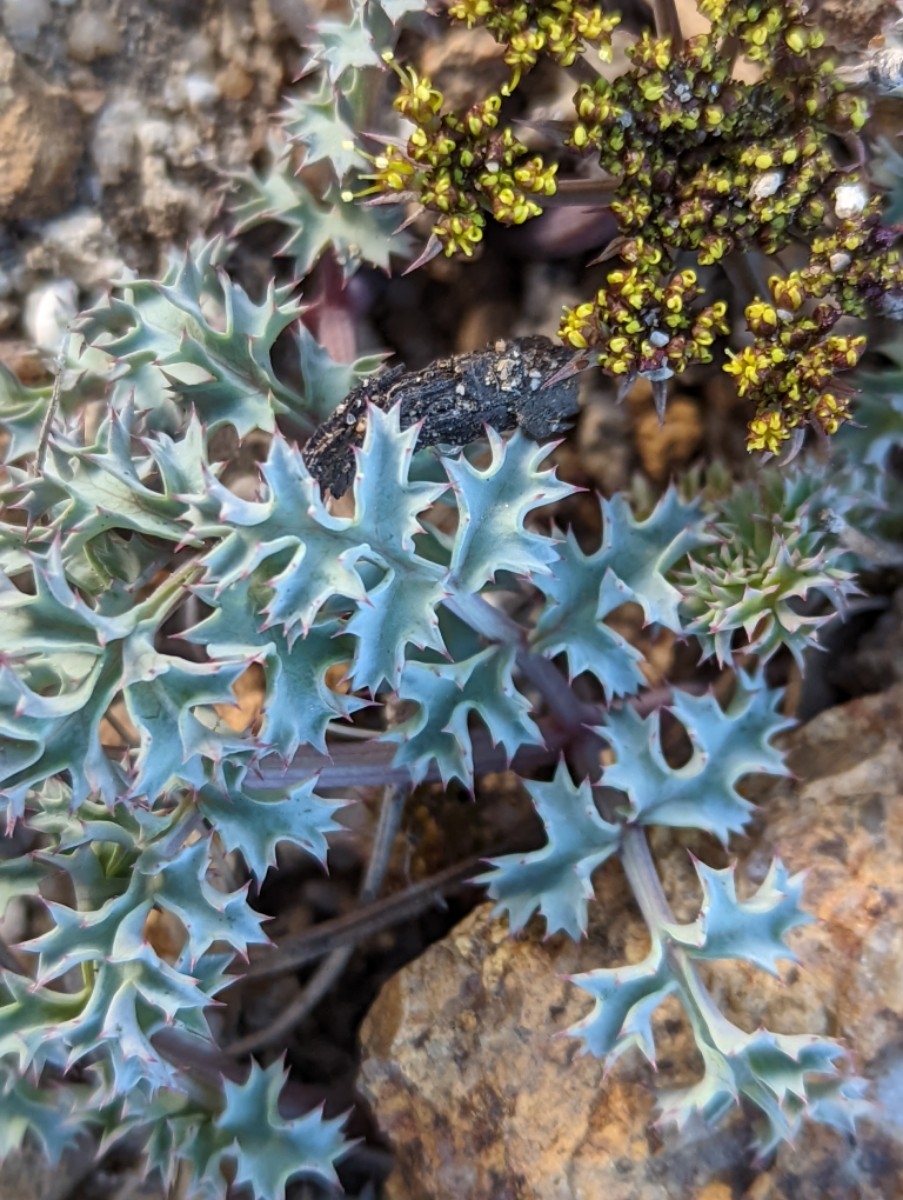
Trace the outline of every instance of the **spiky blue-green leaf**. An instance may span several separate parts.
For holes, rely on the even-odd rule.
[[[44,1154],[52,1166],[56,1165],[67,1148],[75,1143],[84,1132],[86,1124],[91,1122],[91,1111],[86,1105],[88,1089],[86,1085],[68,1082],[42,1085],[28,1078],[9,1074],[0,1085],[0,1161],[20,1148],[27,1133],[38,1141]]]
[[[572,530],[566,537],[559,547],[560,559],[542,586],[548,600],[531,635],[531,646],[539,653],[550,656],[563,652],[566,656],[570,675],[574,677],[586,671],[592,672],[602,685],[608,698],[635,693],[643,682],[643,676],[638,666],[643,656],[619,634],[604,623],[605,618],[632,597],[627,588],[609,566],[600,579],[592,561],[601,551],[589,556],[582,552]]]
[[[1,920],[10,901],[19,897],[39,895],[41,885],[47,874],[46,868],[30,856],[17,856],[0,861],[0,918]]]
[[[530,705],[514,685],[512,675],[516,651],[510,647],[491,647],[464,661],[431,663],[408,661],[402,670],[398,691],[400,700],[417,702],[416,713],[387,732],[384,739],[399,743],[393,765],[407,767],[415,783],[423,778],[434,761],[445,784],[455,776],[470,787],[473,782],[474,768],[468,718],[472,712],[483,720],[495,744],[503,745],[510,759],[522,744],[541,744],[541,734],[529,715]]]
[[[704,1065],[703,1079],[686,1089],[662,1097],[662,1122],[675,1122],[680,1129],[697,1112],[709,1123],[718,1121],[741,1096],[755,1106],[766,1122],[758,1144],[772,1149],[779,1141],[790,1141],[797,1135],[806,1116],[811,1088],[815,1105],[823,1101],[823,1112],[829,1123],[840,1125],[855,1118],[862,1109],[857,1082],[837,1077],[836,1061],[845,1055],[838,1043],[812,1035],[781,1035],[762,1029],[748,1035],[721,1017],[710,1041],[704,1035],[698,1042]]]
[[[444,465],[455,493],[459,509],[459,522],[450,566],[456,585],[464,592],[475,593],[501,571],[529,578],[537,574],[549,574],[558,557],[555,539],[526,527],[525,521],[531,510],[571,495],[575,489],[555,479],[553,470],[540,471],[539,463],[548,456],[548,448],[541,446],[518,431],[506,443],[493,429],[486,429],[492,459],[485,468],[475,468],[464,458],[445,460]]]
[[[343,563],[342,550],[355,544],[354,538],[345,536],[352,527],[352,519],[332,516],[323,504],[317,483],[310,476],[297,449],[278,436],[271,441],[268,458],[261,468],[269,492],[263,501],[244,500],[211,480],[210,491],[219,504],[219,520],[231,529],[202,561],[217,594],[247,579],[260,564],[284,552],[285,565],[270,582],[273,594],[267,609],[268,623],[283,625],[288,636],[310,627],[326,599],[336,594],[359,598],[364,594],[359,575]]]
[[[211,840],[206,837],[182,849],[175,861],[161,861],[158,854],[147,851],[138,858],[134,869],[146,875],[151,874],[155,876],[151,883],[153,897],[156,905],[177,917],[185,929],[188,964],[191,968],[210,948],[214,942],[224,942],[246,958],[249,944],[267,943],[268,939],[261,929],[264,918],[250,907],[247,898],[247,886],[232,892],[223,892],[212,886],[208,879],[211,863]]]
[[[409,13],[422,11],[426,8],[425,0],[373,0],[373,6],[380,8],[392,24],[396,24],[400,21]]]
[[[595,998],[593,1011],[567,1031],[569,1035],[581,1038],[587,1051],[598,1057],[607,1057],[611,1063],[632,1047],[638,1048],[651,1063],[655,1063],[655,1049],[651,1025],[652,1015],[667,996],[677,990],[677,983],[665,958],[663,944],[655,940],[649,955],[639,963],[614,969],[599,969],[571,977],[571,981]]]
[[[399,406],[386,412],[370,407],[364,444],[358,455],[354,483],[355,517],[350,533],[361,540],[341,555],[344,562],[354,566],[363,583],[362,564],[375,565],[382,578],[357,605],[346,627],[358,640],[350,677],[355,685],[375,692],[385,680],[395,687],[404,661],[405,647],[410,643],[420,648],[444,650],[436,609],[448,592],[443,567],[415,554],[414,536],[422,530],[418,515],[445,490],[444,485],[410,481],[408,475],[418,431],[415,425],[401,431]]]
[[[287,1075],[278,1059],[265,1069],[253,1062],[245,1083],[224,1082],[224,1108],[212,1123],[216,1141],[221,1145],[220,1156],[233,1160],[235,1167],[235,1184],[248,1186],[257,1200],[283,1200],[286,1183],[300,1174],[335,1186],[338,1182],[334,1164],[349,1148],[341,1133],[344,1117],[326,1121],[318,1109],[295,1119],[284,1119],[279,1112],[279,1098]]]
[[[600,501],[603,529],[600,547],[588,553],[582,550],[572,532],[560,546],[560,561],[548,577],[540,576],[534,581],[548,599],[530,641],[543,654],[566,652],[571,675],[592,670],[610,697],[634,692],[642,679],[637,666],[641,656],[603,623],[606,616],[629,600],[641,605],[647,620],[680,632],[679,606],[682,593],[665,577],[669,569],[702,541],[700,507],[681,503],[674,488],[667,491],[647,520],[636,522],[625,496]]]
[[[325,752],[325,732],[329,721],[350,716],[365,703],[353,695],[337,691],[327,685],[327,671],[352,657],[354,645],[350,637],[342,637],[339,621],[321,621],[290,642],[279,626],[264,627],[269,589],[252,586],[251,580],[242,580],[215,596],[212,586],[197,587],[196,592],[213,610],[210,616],[186,634],[186,640],[205,646],[214,658],[245,658],[259,663],[266,677],[262,727],[256,739],[260,751],[271,750],[289,761],[301,744],[309,744]]]
[[[361,357],[351,363],[337,362],[313,336],[303,323],[299,323],[294,335],[298,359],[298,367],[301,374],[305,410],[318,422],[325,420],[348,394],[362,379],[376,371],[386,356],[381,354],[373,354]]]
[[[175,256],[162,280],[131,280],[104,302],[83,315],[76,326],[86,339],[120,364],[111,399],[119,407],[133,394],[140,399],[140,408],[151,410],[151,426],[175,433],[187,415],[187,407],[192,404],[208,431],[230,423],[242,437],[255,428],[272,431],[277,411],[298,411],[298,398],[275,376],[270,355],[276,339],[300,315],[300,306],[288,298],[290,289],[270,288],[262,304],[256,304],[216,266],[222,243],[212,241],[198,252]],[[215,320],[210,308],[218,310]]]
[[[286,108],[279,114],[282,124],[291,141],[305,148],[305,166],[325,160],[330,162],[338,179],[342,180],[351,169],[364,167],[365,162],[356,145],[358,135],[353,124],[353,113],[347,97],[332,84],[325,72],[317,90],[288,96]]]
[[[52,387],[30,387],[25,385],[4,365],[0,363],[0,425],[8,439],[2,458],[6,462],[14,462],[18,459],[35,452],[39,443],[41,430],[51,397]]]
[[[140,476],[137,451],[131,440],[135,418],[132,404],[126,403],[120,412],[111,409],[98,430],[92,445],[84,448],[61,437],[51,439],[43,481],[55,484],[68,499],[59,509],[54,525],[67,530],[66,549],[68,557],[75,556],[81,547],[110,530],[128,530],[174,543],[199,544],[185,517],[185,504],[179,499],[149,487]]]
[[[736,634],[742,630],[746,649],[764,662],[783,646],[791,650],[802,668],[804,651],[818,643],[817,630],[841,610],[845,596],[858,591],[854,577],[844,564],[847,552],[827,514],[848,507],[831,481],[825,481],[817,472],[763,472],[751,483],[735,489],[717,504],[709,520],[710,536],[706,544],[691,553],[685,568],[674,575],[684,597],[681,608],[686,630],[699,640],[704,656],[715,655],[721,663],[731,659]],[[813,612],[811,592],[819,593],[825,602]]]
[[[25,798],[31,788],[61,772],[68,772],[72,788],[73,803],[78,804],[97,792],[111,805],[125,789],[123,769],[107,756],[100,738],[100,724],[118,690],[120,671],[115,658],[110,661],[99,660],[71,690],[51,695],[43,695],[29,687],[19,675],[8,667],[0,666],[0,794],[7,800],[7,818],[22,816]]]
[[[351,17],[348,21],[324,19],[318,20],[311,34],[310,48],[313,52],[313,61],[322,68],[332,85],[342,84],[349,89],[355,87],[357,74],[365,68],[384,68],[379,47],[375,44],[367,15],[368,5],[359,1],[351,5]],[[352,79],[343,80],[347,72]]]
[[[321,254],[329,247],[347,277],[353,274],[363,261],[388,271],[391,255],[406,256],[411,242],[407,234],[396,232],[397,215],[345,198],[337,186],[320,198],[315,197],[296,175],[286,148],[276,146],[269,167],[235,176],[238,198],[232,209],[237,234],[264,223],[274,222],[285,226],[290,232],[279,248],[278,255],[293,258],[296,275],[301,279],[309,274]]]
[[[736,896],[735,865],[718,871],[694,859],[694,865],[703,887],[703,903],[697,920],[689,925],[670,924],[664,927],[670,937],[684,946],[692,957],[702,959],[734,958],[749,961],[776,975],[778,959],[792,959],[796,956],[786,947],[784,939],[789,930],[812,919],[798,909],[805,881],[803,872],[791,877],[779,859],[775,859],[759,889],[747,901],[739,901]]]
[[[662,751],[660,716],[657,712],[643,719],[629,706],[608,712],[603,730],[614,751],[617,762],[605,769],[603,782],[628,794],[630,820],[641,823],[704,828],[725,843],[730,834],[742,830],[754,807],[738,791],[737,784],[745,775],[762,773],[787,774],[780,752],[771,744],[774,737],[793,723],[775,711],[782,694],[765,687],[762,681],[740,674],[732,701],[724,711],[712,695],[694,696],[674,688],[671,709],[686,731],[692,746],[691,758],[679,768],[670,767]]]
[[[477,881],[486,884],[489,895],[496,901],[496,912],[506,911],[512,931],[520,930],[537,909],[544,916],[550,933],[563,930],[576,940],[585,934],[587,919],[587,902],[594,894],[591,879],[592,872],[618,850],[620,842],[621,827],[607,823],[599,816],[589,781],[574,785],[563,761],[557,768],[554,779],[549,783],[529,782],[527,787],[537,811],[544,824],[548,842],[540,850],[490,859],[493,870],[478,877]]]
[[[181,778],[194,780],[201,769],[201,760],[217,762],[228,754],[251,752],[246,739],[234,734],[211,714],[208,720],[201,722],[195,709],[210,709],[217,704],[231,705],[235,704],[234,683],[248,666],[246,659],[197,663],[158,652],[154,646],[151,632],[142,629],[127,640],[123,648],[122,681],[128,713],[139,734],[140,744],[135,762],[131,794],[145,796],[152,801],[173,782]]]
[[[245,501],[213,485],[220,502],[220,520],[234,528],[204,560],[208,578],[216,581],[218,591],[246,579],[261,564],[272,558],[281,568],[266,581],[272,593],[265,610],[265,627],[280,626],[288,640],[305,634],[329,599],[343,598],[342,607],[351,612],[343,629],[357,639],[350,675],[355,686],[377,690],[384,679],[395,685],[407,644],[443,650],[436,611],[446,592],[443,567],[416,553],[415,537],[421,530],[419,515],[444,489],[443,485],[409,481],[408,471],[417,433],[415,426],[401,432],[398,413],[372,410],[354,484],[355,516],[338,518],[329,513],[299,453],[275,437],[263,470],[270,494],[264,502]]]
[[[320,861],[325,862],[327,850],[327,835],[343,827],[332,818],[348,801],[327,800],[315,794],[315,781],[310,780],[279,790],[274,787],[254,788],[249,784],[226,795],[212,788],[201,790],[197,805],[229,851],[239,850],[252,874],[259,882],[276,862],[276,846],[281,842],[289,842],[301,847]]]

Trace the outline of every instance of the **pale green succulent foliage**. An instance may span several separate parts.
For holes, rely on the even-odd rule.
[[[697,920],[679,925],[668,910],[645,839],[646,826],[700,827],[724,841],[744,828],[752,808],[737,788],[747,774],[784,771],[773,737],[787,726],[761,665],[784,645],[799,655],[852,584],[805,478],[762,493],[753,508],[729,500],[714,519],[671,489],[642,521],[623,496],[599,500],[604,534],[594,549],[533,515],[572,491],[546,462],[548,449],[521,436],[488,435],[488,462],[413,453],[417,430],[400,428],[398,411],[371,411],[348,517],[329,511],[296,445],[376,362],[337,365],[296,322],[298,304],[276,287],[258,304],[218,267],[224,248],[215,243],[174,260],[163,280],[129,280],[78,322],[63,380],[62,404],[39,475],[30,469],[49,395],[0,373],[0,422],[7,432],[0,545],[0,789],[8,822],[20,824],[30,852],[0,862],[0,906],[23,894],[43,905],[47,931],[23,947],[31,973],[0,975],[0,1151],[6,1154],[31,1134],[53,1159],[86,1129],[108,1146],[127,1134],[145,1139],[149,1164],[199,1197],[224,1197],[229,1179],[270,1200],[296,1175],[331,1183],[345,1147],[340,1119],[280,1114],[281,1066],[252,1067],[243,1082],[214,1083],[179,1052],[215,1053],[215,1018],[207,1012],[249,945],[267,940],[245,886],[226,889],[219,867],[224,850],[242,855],[248,886],[275,865],[278,842],[292,842],[322,861],[353,783],[377,785],[401,768],[411,781],[460,779],[468,787],[486,767],[473,717],[509,760],[523,746],[543,747],[548,710],[568,724],[569,678],[589,673],[608,704],[589,710],[614,760],[595,780],[574,780],[563,763],[525,784],[547,831],[541,850],[494,860],[483,881],[515,930],[536,914],[576,938],[585,930],[595,868],[620,855],[650,930],[653,947],[644,963],[576,978],[596,1006],[573,1032],[591,1052],[613,1059],[633,1046],[652,1058],[651,1014],[668,994],[683,1002],[706,1067],[698,1085],[664,1100],[664,1113],[682,1125],[695,1111],[714,1121],[743,1095],[761,1113],[760,1147],[793,1135],[806,1117],[850,1129],[863,1091],[832,1040],[740,1031],[724,1020],[696,974],[697,959],[742,958],[770,970],[790,955],[782,939],[800,921],[801,882],[776,861],[754,896],[738,900],[732,872],[697,867],[704,898]],[[629,701],[643,688],[642,657],[606,621],[625,602],[640,605],[648,624],[692,637],[727,662],[749,634],[759,659],[724,710],[711,698],[674,691],[669,706],[693,745],[689,761],[674,769],[661,749],[660,713],[640,718]],[[210,436],[226,425],[239,440],[256,430],[271,435],[256,499],[233,493],[210,458]],[[362,707],[391,699],[410,711],[352,761],[332,730]],[[261,727],[236,733],[221,716],[250,665],[262,667],[266,696]],[[366,36],[320,26],[333,76],[335,113]],[[186,932],[176,960],[163,959],[145,935],[153,911],[173,913]],[[295,338],[300,391],[275,375],[272,348],[283,333]],[[290,250],[306,270],[329,235],[326,222]],[[520,592],[526,616],[517,622],[495,603],[498,590]],[[176,616],[190,625],[178,656],[160,632]],[[796,598],[820,592],[825,608],[794,617]],[[326,677],[344,663],[351,690],[335,690]],[[100,728],[112,716],[122,746]],[[586,705],[571,724],[585,736]]]
[[[707,542],[689,556],[687,569],[679,575],[685,598],[682,612],[688,632],[698,639],[706,656],[715,655],[720,663],[729,662],[740,630],[744,634],[749,652],[769,657],[784,644],[802,667],[804,651],[818,644],[817,631],[824,622],[824,600],[841,611],[845,594],[857,591],[852,572],[842,565],[835,536],[830,532],[830,520],[845,501],[836,488],[827,487],[815,468],[790,472],[766,471],[756,480],[733,488],[709,516]]]

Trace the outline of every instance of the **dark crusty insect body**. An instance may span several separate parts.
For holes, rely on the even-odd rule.
[[[459,448],[481,437],[486,424],[501,432],[519,427],[538,441],[560,432],[577,410],[577,380],[573,375],[546,387],[544,382],[573,360],[573,351],[554,344],[544,337],[533,336],[496,344],[492,349],[442,359],[419,371],[407,371],[400,365],[362,382],[314,432],[303,451],[305,465],[324,490],[340,497],[351,485],[354,473],[353,448],[364,443],[368,403],[385,410],[400,402],[402,429],[422,421],[417,448],[441,444]]]

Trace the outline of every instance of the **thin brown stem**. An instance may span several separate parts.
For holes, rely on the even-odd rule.
[[[444,897],[470,885],[468,881],[484,867],[484,856],[475,855],[450,866],[398,893],[375,901],[365,907],[321,923],[302,933],[286,939],[270,954],[251,965],[231,986],[279,976],[302,967],[344,946],[354,946],[378,933],[416,918],[433,908],[444,904]],[[493,855],[505,852],[506,847],[493,850]]]
[[[535,201],[544,209],[560,207],[608,207],[616,193],[620,181],[613,177],[593,180],[567,179],[558,180],[556,192],[550,196],[535,196]]]

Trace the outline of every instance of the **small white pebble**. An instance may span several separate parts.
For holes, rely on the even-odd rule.
[[[668,344],[670,340],[670,336],[665,332],[661,330],[654,330],[649,337],[650,342],[657,348],[662,348]]]
[[[201,74],[190,74],[185,76],[183,83],[185,94],[190,108],[203,108],[212,106],[220,100],[221,94],[218,85],[210,78]]]
[[[760,200],[769,198],[775,194],[784,182],[784,172],[779,169],[772,169],[762,173],[754,179],[749,191],[749,200]]]
[[[868,201],[868,195],[864,187],[860,183],[841,184],[836,188],[834,194],[834,213],[841,220],[852,218],[862,213]]]
[[[11,40],[32,41],[36,39],[43,25],[49,20],[51,13],[48,0],[5,0],[2,12],[3,18],[0,25]]]
[[[23,323],[27,335],[37,347],[49,353],[58,353],[66,327],[78,311],[78,290],[74,282],[68,279],[57,279],[36,288],[25,299]]]

